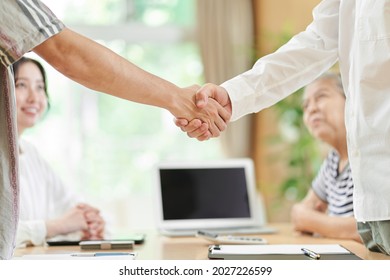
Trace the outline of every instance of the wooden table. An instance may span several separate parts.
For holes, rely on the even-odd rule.
[[[210,242],[196,237],[169,237],[163,236],[152,230],[145,231],[146,235],[145,243],[140,245],[135,245],[133,251],[138,253],[137,259],[142,260],[203,260],[208,259],[207,255]],[[347,240],[322,238],[304,235],[294,231],[289,223],[279,223],[277,224],[270,224],[270,227],[277,229],[277,233],[272,234],[252,235],[250,236],[260,236],[268,240],[268,244],[340,244],[363,259],[372,260],[390,260],[390,256],[385,255],[368,251],[363,245],[355,241]],[[41,247],[28,247],[15,250],[14,256],[19,257],[28,254],[59,254],[81,252],[79,246],[43,246]]]

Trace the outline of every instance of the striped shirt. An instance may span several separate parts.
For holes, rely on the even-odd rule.
[[[313,191],[324,201],[328,204],[328,214],[332,216],[353,216],[353,184],[351,170],[349,164],[339,174],[338,168],[340,160],[339,156],[336,151],[332,150],[323,163],[317,177],[313,180],[312,187]]]
[[[1,0],[0,3],[0,222],[0,259],[8,259],[12,257],[13,250],[15,246],[15,237],[18,220],[18,209],[19,193],[17,140],[16,117],[14,83],[14,79],[9,66],[26,53],[50,37],[60,32],[65,26],[55,17],[51,11],[38,0]]]

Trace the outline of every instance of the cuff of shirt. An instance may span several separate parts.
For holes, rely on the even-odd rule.
[[[231,121],[235,121],[245,115],[256,112],[255,107],[254,108],[256,96],[253,92],[253,88],[243,79],[234,78],[227,81],[222,84],[221,83],[221,87],[225,88],[229,95],[232,106],[232,114]]]
[[[38,221],[20,222],[19,225],[16,238],[17,242],[18,247],[19,246],[25,244],[31,244],[36,246],[38,245],[42,245],[45,243],[46,239],[47,230],[46,229],[46,225],[45,221],[37,220]]]

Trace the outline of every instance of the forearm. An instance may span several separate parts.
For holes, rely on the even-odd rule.
[[[191,88],[180,88],[169,82],[139,68],[130,62],[101,45],[66,28],[35,48],[34,51],[60,72],[71,79],[91,89],[131,101],[159,107],[166,109],[177,118],[182,118],[188,120],[199,119],[208,125],[208,129],[215,138],[226,128],[226,123],[230,118],[230,113],[218,103],[212,101],[206,108],[200,109],[195,106],[195,90]]]
[[[361,242],[361,240],[357,230],[355,218],[351,217],[342,217],[330,216],[324,213],[314,211],[308,215],[307,215],[303,223],[306,230],[307,231],[318,234],[322,236],[330,238],[345,239],[352,239],[356,241]]]
[[[45,222],[46,226],[46,238],[49,238],[54,237],[58,235],[66,234],[69,232],[66,232],[66,231],[59,220],[49,220]]]
[[[64,29],[63,31],[49,39],[33,50],[47,61],[60,72],[71,79],[85,86],[97,91],[107,93],[123,99],[164,108],[172,112],[175,106],[175,97],[179,92],[179,88],[173,84],[147,72],[139,68],[125,59],[99,44],[68,29]]]

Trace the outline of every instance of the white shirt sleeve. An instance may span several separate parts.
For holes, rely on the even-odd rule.
[[[32,221],[24,220],[20,220],[18,226],[16,237],[16,241],[17,247],[23,247],[23,246],[31,244],[36,246],[45,244],[46,237],[46,225],[44,220],[30,220]]]
[[[313,11],[313,22],[309,25],[305,31],[300,33],[295,36],[286,44],[280,48],[274,53],[261,58],[256,62],[252,69],[225,82],[221,86],[227,90],[231,99],[233,112],[232,121],[236,120],[246,114],[257,112],[272,105],[309,83],[328,69],[337,61],[338,55],[338,44],[339,0],[324,0]]]

